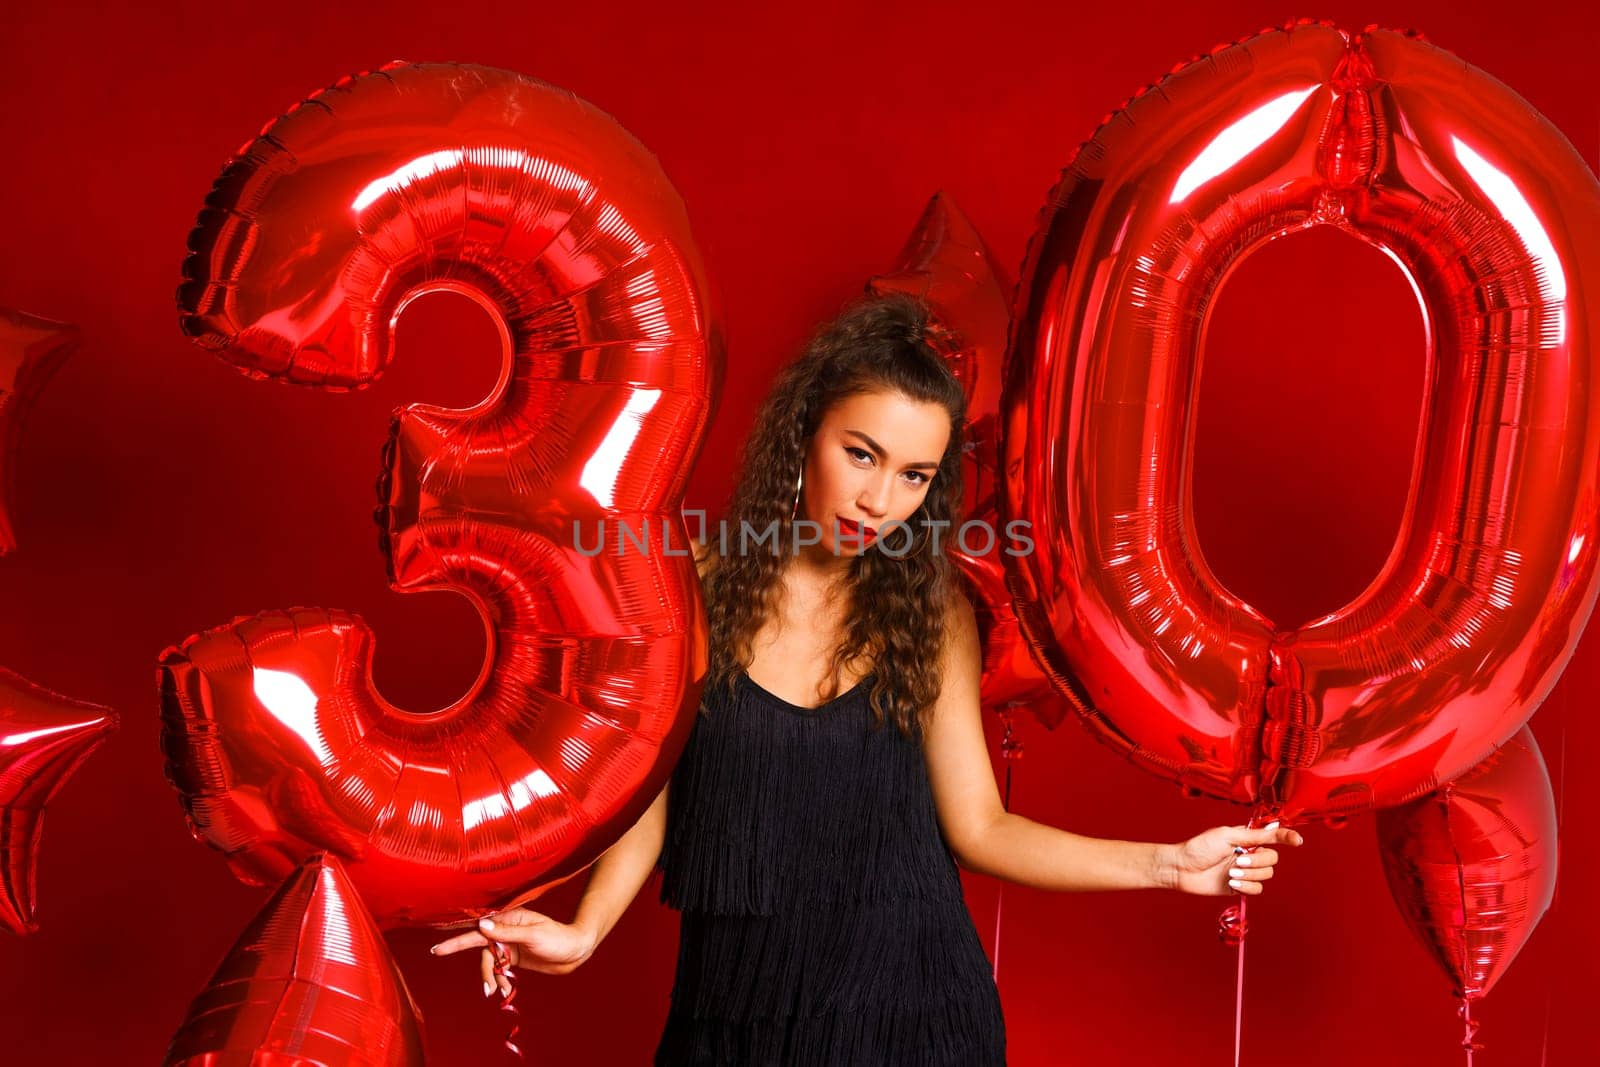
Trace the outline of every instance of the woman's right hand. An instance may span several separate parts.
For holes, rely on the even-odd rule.
[[[524,908],[512,908],[479,921],[479,929],[460,934],[433,946],[429,952],[442,956],[477,947],[481,949],[480,965],[485,996],[491,995],[498,986],[502,995],[510,995],[509,983],[495,975],[495,944],[502,945],[512,965],[546,974],[567,975],[588,959],[596,947],[597,939],[589,928],[557,921],[543,914]]]

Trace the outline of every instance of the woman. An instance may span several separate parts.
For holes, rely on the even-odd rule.
[[[803,357],[785,369],[751,430],[721,538],[696,550],[708,610],[710,663],[702,708],[670,781],[639,821],[596,863],[572,923],[516,907],[434,947],[438,955],[479,947],[485,996],[497,989],[491,941],[505,947],[514,965],[549,974],[568,974],[591,956],[656,866],[663,868],[662,900],[681,911],[679,954],[669,1016],[655,1056],[656,1064],[1003,1064],[1004,1028],[996,985],[961,893],[957,866],[1026,885],[1064,891],[1165,888],[1203,895],[1260,894],[1279,857],[1269,844],[1302,844],[1292,829],[1221,826],[1176,845],[1118,841],[1076,835],[1004,811],[987,754],[978,699],[981,657],[975,616],[943,547],[961,522],[964,399],[960,385],[928,342],[927,309],[907,297],[861,300],[818,334]],[[781,537],[754,541],[775,523]]]

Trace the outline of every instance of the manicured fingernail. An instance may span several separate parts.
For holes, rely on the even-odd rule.
[[[1237,879],[1242,877],[1243,871],[1238,868],[1231,868],[1228,873],[1231,879]]]
[[[1280,825],[1279,821],[1276,820],[1266,825],[1265,829],[1269,829],[1269,830],[1278,828]]]
[[[1231,888],[1238,889],[1242,888],[1242,883],[1235,879],[1230,879],[1228,883]]]
[[[1237,866],[1242,867],[1250,866],[1252,862],[1252,858],[1247,855],[1240,857],[1236,862]]]
[[[484,993],[485,997],[491,996],[495,988],[494,983],[485,981],[484,986]]]
[[[429,950],[430,954],[436,954],[439,946],[435,945],[436,946],[431,946]]]
[[[479,920],[479,927],[485,930],[494,930],[494,924],[489,918],[483,918]]]

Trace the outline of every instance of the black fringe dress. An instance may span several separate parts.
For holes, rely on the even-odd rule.
[[[997,988],[962,893],[956,864],[940,833],[922,750],[888,722],[876,731],[867,698],[873,676],[818,708],[808,709],[778,698],[741,672],[731,700],[720,687],[709,688],[669,789],[661,900],[680,911],[680,944],[668,1018],[653,1061],[659,1067],[682,1064],[1003,1066],[1006,1036]]]

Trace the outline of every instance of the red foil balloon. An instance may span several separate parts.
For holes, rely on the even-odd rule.
[[[237,875],[253,883],[279,879],[313,851],[341,855],[379,922],[451,923],[514,905],[583,870],[637,819],[670,774],[698,705],[706,658],[703,610],[680,501],[722,377],[720,333],[682,203],[653,156],[612,119],[568,92],[514,73],[472,65],[393,65],[342,81],[271,124],[224,169],[193,234],[179,299],[183,330],[247,375],[336,390],[371,385],[392,358],[392,325],[410,299],[442,289],[465,293],[503,326],[505,368],[493,394],[469,410],[410,405],[395,413],[378,487],[380,542],[395,590],[455,589],[481,609],[490,652],[473,687],[447,709],[424,715],[393,706],[372,688],[373,634],[358,616],[306,606],[235,620],[164,651],[159,667],[167,767],[196,835],[224,851]]]
[[[108,708],[71,699],[32,683],[0,666],[0,923],[21,936],[36,931],[37,862],[47,805],[74,772],[115,729],[118,717]]]
[[[16,448],[25,413],[46,381],[64,361],[78,340],[77,327],[0,307],[0,556],[17,548],[11,515],[14,473],[8,460]]]
[[[1028,251],[1004,397],[1002,517],[1029,519],[1037,551],[1009,560],[1023,631],[1094,731],[1141,766],[1195,789],[1289,818],[1357,812],[1414,798],[1476,764],[1520,727],[1557,681],[1590,615],[1596,595],[1596,494],[1600,487],[1600,275],[1600,183],[1564,137],[1513,91],[1447,52],[1407,35],[1302,24],[1228,45],[1179,69],[1109,118],[1062,175]],[[1424,309],[1429,340],[1423,420],[1402,532],[1381,572],[1354,602],[1297,630],[1283,630],[1228,592],[1207,567],[1196,539],[1189,486],[1192,412],[1208,304],[1231,268],[1263,242],[1310,226],[1337,226],[1387,252],[1410,275]]]
[[[1428,796],[1377,813],[1378,843],[1385,876],[1400,913],[1450,980],[1455,997],[1470,1001],[1485,996],[1505,973],[1553,901],[1559,858],[1557,814],[1547,769],[1531,731],[1526,726],[1485,761]]]
[[[329,854],[312,855],[277,891],[249,924],[204,989],[192,1002],[187,1016],[170,1043],[164,1063],[170,1067],[221,1067],[228,1064],[317,1065],[336,1067],[420,1067],[424,1063],[421,1016],[379,929],[338,860]]]
[[[891,272],[868,280],[867,291],[873,294],[906,293],[928,302],[937,328],[931,338],[963,385],[967,406],[964,512],[969,521],[982,523],[995,533],[992,541],[975,527],[964,541],[950,530],[946,549],[964,576],[973,595],[983,653],[980,701],[987,708],[1027,707],[1048,727],[1054,728],[1067,715],[1067,707],[1023,640],[1012,606],[1000,553],[1012,542],[1000,525],[997,512],[998,420],[1002,364],[1010,321],[1008,302],[1013,287],[979,234],[951,198],[939,192],[929,202]]]
[[[932,343],[939,349],[962,386],[967,402],[967,463],[964,469],[966,514],[974,516],[994,506],[998,455],[997,424],[1001,382],[1000,372],[1010,323],[1008,301],[1013,287],[973,225],[950,197],[940,192],[931,198],[890,272],[871,278],[865,286],[869,294],[905,293],[926,302],[933,313]]]
[[[107,707],[74,700],[35,684],[0,666],[0,923],[20,936],[36,932],[37,865],[46,807],[64,783],[117,726],[117,716]],[[26,408],[77,343],[78,328],[0,307],[0,556],[17,548],[10,518],[11,474],[9,458],[15,448]]]
[[[974,556],[950,550],[976,597],[974,607],[979,629],[983,663],[980,684],[980,703],[987,708],[1002,709],[1027,708],[1047,729],[1055,729],[1072,709],[1049,681],[1024,638],[1011,601],[1004,562],[997,553]],[[1001,527],[995,512],[991,511],[980,517],[998,531]]]

